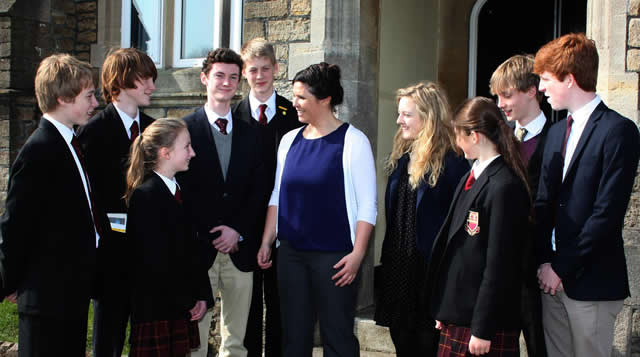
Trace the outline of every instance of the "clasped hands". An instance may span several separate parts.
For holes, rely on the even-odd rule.
[[[240,235],[237,231],[230,227],[225,225],[221,225],[213,228],[208,232],[211,233],[221,232],[220,236],[212,241],[212,245],[221,253],[226,254],[234,253],[239,250],[238,243]]]
[[[545,263],[541,264],[537,271],[537,276],[539,284],[540,289],[544,291],[544,293],[548,293],[552,295],[556,295],[556,292],[563,291],[563,286],[560,277],[556,274],[551,265],[551,263]]]

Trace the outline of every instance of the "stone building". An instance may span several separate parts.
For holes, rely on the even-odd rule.
[[[200,81],[198,64],[207,49],[224,45],[238,49],[241,43],[255,37],[263,37],[275,43],[280,70],[277,91],[290,97],[290,80],[297,71],[312,63],[324,61],[342,66],[345,103],[339,110],[339,117],[363,129],[373,145],[378,165],[379,197],[383,197],[386,179],[382,172],[382,162],[390,151],[395,130],[395,89],[426,79],[440,82],[447,91],[454,106],[469,96],[488,95],[488,78],[497,65],[515,53],[534,53],[543,44],[564,33],[583,31],[596,41],[601,56],[597,91],[608,105],[635,121],[639,121],[640,23],[640,0],[538,0],[522,11],[523,2],[508,0],[110,0],[0,0],[0,201],[4,199],[10,165],[22,144],[36,126],[40,116],[33,94],[33,77],[38,61],[51,53],[68,52],[91,62],[98,72],[106,53],[112,47],[137,46],[143,48],[152,56],[160,69],[156,92],[151,105],[144,110],[154,117],[182,116],[204,103],[205,93]],[[637,183],[626,220],[625,236],[632,291],[617,322],[614,356],[640,356],[640,187]],[[378,261],[385,219],[380,219],[364,266],[359,306],[363,308],[373,304],[373,271]],[[385,216],[380,204],[379,218]]]

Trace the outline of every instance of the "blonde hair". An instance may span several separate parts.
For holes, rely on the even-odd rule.
[[[435,186],[444,168],[444,156],[449,151],[456,150],[454,133],[451,121],[451,111],[444,90],[434,82],[424,81],[406,88],[398,89],[396,99],[398,103],[401,98],[409,98],[415,103],[418,114],[423,123],[423,128],[419,131],[417,139],[409,140],[402,138],[402,129],[398,128],[394,138],[393,149],[386,163],[385,168],[388,175],[397,167],[398,160],[405,154],[409,153],[411,157],[408,169],[410,186],[415,190],[428,173],[427,183],[431,186]]]
[[[536,99],[541,103],[545,95],[538,91],[539,77],[534,71],[534,56],[529,55],[516,55],[511,57],[501,64],[493,73],[490,79],[490,91],[492,95],[498,95],[512,89],[515,89],[521,92],[526,92],[533,86],[536,90]]]
[[[276,65],[276,60],[275,51],[273,45],[264,39],[262,38],[254,38],[248,42],[243,45],[241,51],[241,56],[244,63],[253,58],[264,57],[268,58],[272,64]]]
[[[39,108],[44,113],[55,111],[58,105],[58,97],[66,102],[70,102],[81,92],[92,85],[95,87],[96,83],[96,78],[89,63],[80,60],[68,54],[54,54],[42,60],[38,67],[35,78],[35,92]]]
[[[180,132],[187,129],[185,122],[183,120],[174,118],[162,118],[156,120],[150,125],[139,135],[131,146],[129,164],[126,177],[127,187],[124,197],[127,205],[134,190],[143,183],[145,176],[151,173],[155,169],[158,164],[158,154],[161,148],[171,148]]]

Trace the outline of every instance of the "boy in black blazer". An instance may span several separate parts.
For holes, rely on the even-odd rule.
[[[551,123],[545,116],[540,107],[544,95],[538,91],[539,76],[533,73],[534,57],[530,55],[515,55],[503,62],[494,72],[490,80],[490,89],[492,94],[498,97],[498,106],[502,111],[520,144],[520,156],[527,169],[527,179],[533,200],[536,195],[540,173],[541,162],[547,133]],[[529,357],[546,357],[546,350],[542,322],[541,303],[539,289],[536,276],[536,264],[534,244],[534,236],[528,228],[524,236],[522,260],[523,264],[521,312],[523,331]]]
[[[537,195],[534,206],[537,219],[536,229],[539,261],[538,278],[542,293],[543,321],[547,349],[550,355],[599,356],[611,356],[615,316],[621,311],[624,299],[630,295],[622,233],[625,213],[629,202],[640,155],[640,136],[635,123],[607,107],[595,92],[598,67],[598,55],[595,43],[583,34],[569,34],[556,39],[543,46],[536,54],[534,69],[540,76],[539,88],[545,95],[554,110],[568,109],[569,116],[550,128],[545,146]]]
[[[40,109],[44,113],[39,125],[21,149],[11,169],[5,212],[0,222],[0,299],[17,290],[19,321],[19,356],[85,356],[88,304],[94,288],[96,268],[96,248],[109,228],[106,217],[97,206],[83,157],[72,126],[85,124],[98,104],[94,95],[94,80],[90,65],[64,53],[45,58],[39,65],[35,80],[35,91]]]
[[[191,143],[196,155],[190,162],[190,169],[177,177],[181,187],[185,187],[192,195],[183,201],[193,214],[199,238],[211,240],[211,264],[209,276],[214,295],[219,289],[221,294],[221,342],[219,354],[223,356],[245,357],[247,353],[244,342],[253,286],[253,272],[257,266],[257,252],[263,228],[260,224],[264,219],[266,198],[268,191],[264,169],[262,146],[258,130],[231,114],[231,100],[236,92],[242,67],[242,59],[238,54],[225,47],[210,51],[204,62],[200,78],[207,90],[207,101],[204,107],[184,118],[191,136]],[[208,339],[212,314],[209,310],[199,323],[200,337],[203,342],[200,349],[192,352],[192,357],[206,357],[208,348]]]
[[[123,198],[126,188],[126,172],[128,164],[131,143],[154,119],[141,112],[139,108],[150,104],[150,96],[155,90],[154,82],[157,77],[157,70],[151,58],[143,52],[134,48],[117,49],[106,57],[101,74],[102,93],[107,107],[79,129],[79,138],[86,156],[89,174],[92,178],[96,199],[108,214],[127,214],[127,206]],[[126,248],[127,235],[124,230],[110,230],[105,235],[98,252],[100,281],[98,294],[94,300],[93,353],[95,357],[121,356],[130,312],[130,299],[128,282],[129,270],[127,265]]]
[[[263,162],[265,167],[266,179],[266,186],[270,191],[274,185],[278,146],[283,135],[292,130],[302,125],[298,120],[297,114],[290,101],[276,93],[274,89],[274,80],[278,72],[278,67],[273,46],[262,38],[257,38],[250,41],[243,46],[241,53],[244,65],[242,73],[251,88],[250,93],[234,108],[234,116],[248,123],[259,130],[262,143]],[[252,300],[244,343],[250,357],[262,357],[263,305],[263,282],[264,284],[264,302],[266,309],[265,338],[265,357],[281,357],[281,331],[279,297],[277,287],[276,267],[274,262],[272,267],[265,270],[258,269],[254,273]],[[266,213],[268,195],[265,195],[263,209]],[[277,251],[274,245],[272,259],[276,261]],[[257,226],[264,226],[264,219],[261,219]]]

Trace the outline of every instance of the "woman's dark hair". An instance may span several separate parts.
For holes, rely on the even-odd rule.
[[[291,83],[300,82],[306,84],[308,87],[310,92],[319,100],[331,97],[331,101],[330,104],[332,109],[343,102],[344,95],[344,91],[340,83],[341,73],[340,67],[338,65],[323,62],[311,65],[305,69],[298,72]]]
[[[506,163],[517,175],[521,180],[528,191],[530,190],[528,185],[526,169],[519,152],[519,144],[512,130],[506,123],[502,116],[501,112],[493,100],[485,97],[477,97],[467,100],[461,104],[454,117],[453,125],[456,132],[462,132],[468,135],[473,131],[481,133],[491,141],[497,147],[498,153],[502,155]]]

